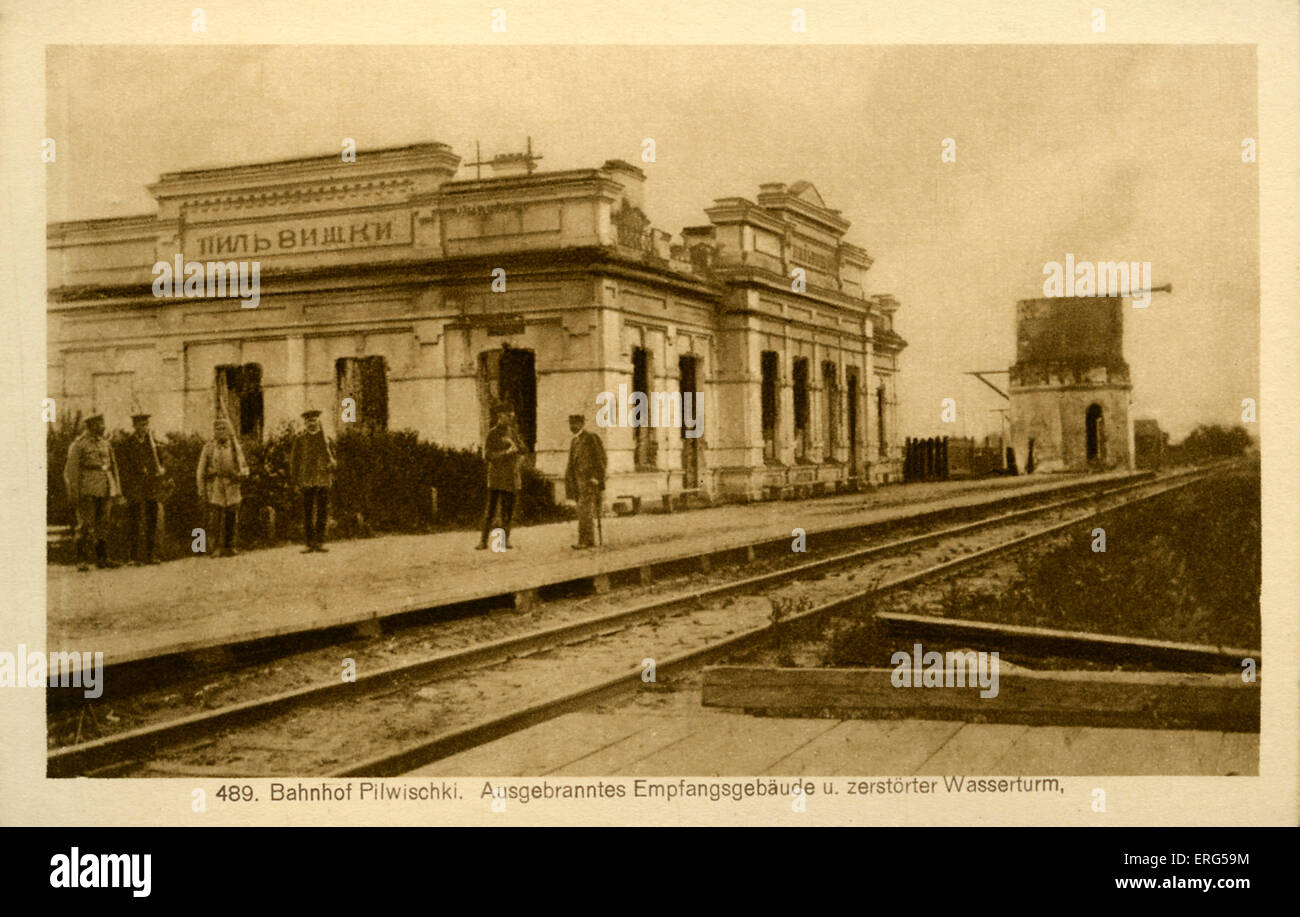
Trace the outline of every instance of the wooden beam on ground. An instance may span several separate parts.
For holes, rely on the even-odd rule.
[[[999,666],[996,695],[985,697],[980,686],[899,687],[894,684],[894,668],[782,668],[762,666],[709,666],[703,670],[702,703],[706,706],[738,708],[765,716],[887,719],[898,718],[958,720],[1036,725],[1064,725],[1259,731],[1259,682],[1245,683],[1239,675],[1156,672],[1038,671],[1003,664]],[[908,670],[912,685],[923,683],[921,670]]]
[[[1262,666],[1261,650],[1206,645],[1027,626],[891,612],[878,612],[875,617],[889,635],[936,644],[935,649],[951,648],[955,644],[999,652],[1004,657],[1016,653],[1038,656],[1062,656],[1112,664],[1149,665],[1172,671],[1241,671],[1243,659],[1255,659],[1257,672]]]

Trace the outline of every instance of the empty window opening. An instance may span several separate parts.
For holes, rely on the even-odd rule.
[[[341,429],[350,429],[370,433],[387,430],[388,421],[388,393],[385,361],[382,356],[344,357],[336,360],[336,396],[341,418],[346,425],[341,425]],[[345,403],[345,399],[353,399],[351,404]]]
[[[651,390],[650,369],[651,358],[648,350],[636,346],[632,352],[632,391],[643,393],[647,413],[644,423],[633,428],[634,440],[634,464],[638,470],[656,468],[657,446],[656,430],[650,426],[648,413]]]
[[[792,370],[793,402],[793,416],[795,440],[795,458],[801,460],[806,458],[809,435],[809,392],[808,388],[809,376],[809,360],[801,357],[793,359]]]
[[[225,417],[240,436],[260,440],[263,427],[262,367],[255,363],[239,365],[225,365],[216,367],[215,398],[215,417]]]
[[[776,461],[777,457],[778,380],[779,357],[775,351],[763,351],[760,358],[761,380],[761,419],[764,448],[764,458],[768,461]]]
[[[702,408],[697,399],[697,358],[690,356],[681,356],[679,360],[679,388],[684,403],[681,418],[683,488],[688,489],[699,488],[699,426],[702,422]],[[695,426],[691,436],[687,435],[689,429],[687,425],[685,405],[689,396],[692,406],[691,417]]]
[[[886,428],[886,398],[884,385],[882,384],[876,389],[876,406],[878,433],[878,449],[880,457],[884,458],[888,456],[888,440]]]
[[[834,450],[839,441],[840,393],[838,379],[838,369],[834,362],[827,361],[822,364],[823,376],[823,387],[825,414],[825,440],[824,461],[834,460]]]
[[[858,459],[858,397],[859,393],[858,376],[855,368],[849,368],[846,372],[848,397],[847,414],[849,461],[851,467],[856,471]]]

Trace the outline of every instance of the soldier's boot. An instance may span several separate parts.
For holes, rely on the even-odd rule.
[[[144,563],[148,565],[155,565],[159,564],[156,554],[156,526],[150,527],[146,520],[145,547],[145,558]]]
[[[95,542],[95,549],[97,564],[98,567],[104,569],[111,569],[118,568],[119,564],[108,559],[108,554],[106,540],[100,539]]]
[[[77,534],[74,539],[77,568],[78,572],[85,572],[89,570],[89,564],[87,561],[86,539],[83,535]]]

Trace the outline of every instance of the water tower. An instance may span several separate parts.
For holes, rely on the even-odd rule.
[[[1017,359],[1010,371],[1010,434],[1017,464],[1022,471],[1095,471],[1133,468],[1133,428],[1128,414],[1132,388],[1129,367],[1123,357],[1123,296],[1116,296],[1030,298],[1017,302]]]

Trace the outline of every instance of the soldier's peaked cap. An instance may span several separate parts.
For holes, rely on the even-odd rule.
[[[322,411],[315,409],[310,409],[303,412],[301,416],[305,419],[309,419],[319,417]]]
[[[133,414],[131,418],[133,422],[145,421],[150,419],[151,415],[147,413],[136,413],[138,414]]]
[[[572,421],[576,420],[585,422],[585,415],[581,414],[569,414],[569,420]]]
[[[83,419],[88,423],[95,420],[104,421],[104,416],[102,412],[97,410],[92,409],[91,412]]]

